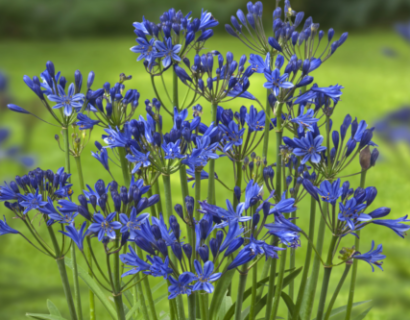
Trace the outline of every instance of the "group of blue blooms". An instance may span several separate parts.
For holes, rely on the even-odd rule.
[[[269,104],[285,103],[286,111],[282,117],[282,123],[296,138],[284,137],[281,152],[289,173],[286,179],[286,190],[278,196],[272,186],[274,170],[264,159],[258,162],[253,150],[257,145],[254,137],[265,128],[265,112],[243,106],[238,113],[218,106],[216,122],[207,125],[201,121],[202,106],[194,105],[191,119],[187,109],[173,108],[173,129],[163,134],[160,100],[145,100],[147,115],[136,120],[131,118],[138,105],[139,95],[138,90],[128,90],[124,95],[125,74],[113,87],[107,82],[101,89],[93,90],[94,72],[89,73],[85,95],[81,93],[82,77],[78,70],[75,74],[75,83],[68,85],[50,61],[40,78],[24,76],[24,81],[47,106],[47,100],[55,103],[54,109],[62,108],[64,124],[77,124],[81,130],[91,129],[96,125],[105,128],[104,146],[96,142],[98,151],[92,154],[110,173],[108,149],[126,148],[128,162],[133,164],[131,185],[119,187],[115,180],[107,185],[101,179],[78,196],[78,204],[72,200],[73,191],[68,181],[69,176],[62,167],[55,173],[37,169],[0,187],[0,199],[18,218],[23,219],[34,210],[40,211],[48,226],[58,222],[65,225],[65,234],[83,251],[85,237],[95,237],[103,244],[106,251],[111,240],[121,238],[121,247],[132,241],[147,254],[145,258],[137,255],[130,245],[129,252],[121,255],[121,261],[130,268],[123,276],[140,273],[171,280],[169,299],[198,290],[213,292],[212,282],[222,276],[214,262],[230,257],[228,269],[232,269],[263,256],[276,259],[281,248],[267,243],[268,237],[275,236],[283,244],[291,248],[300,247],[302,230],[284,215],[296,211],[296,204],[308,193],[317,201],[340,207],[337,224],[327,221],[328,225],[336,225],[332,232],[340,237],[352,234],[370,224],[384,225],[402,237],[409,228],[407,216],[395,220],[383,219],[391,210],[383,207],[367,212],[378,192],[375,187],[351,189],[348,180],[341,185],[340,179],[320,182],[320,173],[332,171],[336,177],[365,146],[376,146],[372,141],[373,129],[347,115],[339,129],[332,132],[333,146],[328,160],[319,127],[320,112],[329,116],[339,101],[342,87],[338,85],[323,88],[314,83],[308,90],[299,93],[296,89],[310,85],[314,80],[311,75],[348,37],[344,33],[339,40],[332,42],[334,32],[331,28],[327,34],[328,44],[322,54],[316,55],[324,33],[309,17],[298,32],[303,18],[303,13],[293,11],[286,0],[282,19],[281,7],[273,12],[273,37],[253,44],[243,31],[263,33],[262,2],[248,3],[246,16],[240,9],[225,29],[258,53],[235,61],[231,52],[225,58],[217,51],[199,55],[205,41],[213,35],[211,28],[219,24],[210,13],[202,12],[201,17],[193,19],[172,9],[162,15],[158,24],[145,20],[134,24],[138,45],[130,49],[137,53],[151,75],[161,73],[172,66],[181,81],[201,97],[217,103],[240,97],[259,102],[248,90],[250,77],[255,73],[263,73],[266,79],[264,87],[271,90]],[[187,196],[184,210],[180,203],[174,206],[177,216],[170,216],[167,224],[162,215],[154,217],[143,211],[159,202],[159,195],[144,197],[150,188],[143,180],[148,172],[170,175],[186,165],[190,176],[199,171],[203,180],[210,176],[203,169],[210,159],[218,159],[223,156],[233,161],[242,161],[249,174],[245,191],[234,188],[237,206],[226,200],[226,208],[201,201],[199,211],[202,215],[200,219],[194,219],[195,199]],[[348,259],[360,259],[381,268],[382,245],[374,249],[374,242],[370,251],[363,254],[355,252]],[[181,235],[181,220],[195,230],[195,249]],[[0,221],[0,235],[20,232],[11,228],[5,221]],[[175,255],[183,271],[180,275],[168,255]],[[77,230],[74,224],[78,213],[87,220]],[[369,161],[372,167],[375,163],[379,152],[374,148]],[[192,64],[185,54],[192,49],[197,52]],[[15,105],[9,105],[9,109],[22,113],[30,113]],[[269,191],[268,197],[263,198],[263,181]],[[274,117],[270,124],[272,130],[278,123]],[[243,144],[246,135],[251,135],[250,143]],[[193,258],[195,270],[188,268]],[[268,232],[258,239],[264,227]],[[303,48],[307,50],[301,59],[300,53]],[[273,51],[276,59],[270,59]],[[273,222],[267,223],[270,215]],[[90,118],[93,113],[97,120]]]

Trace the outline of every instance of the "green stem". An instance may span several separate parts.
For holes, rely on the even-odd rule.
[[[56,255],[56,260],[62,282],[64,293],[66,298],[67,304],[70,314],[71,320],[78,320],[73,299],[69,283],[65,265],[64,258],[61,254],[59,246],[53,230],[52,226],[47,227],[47,228],[51,238]]]
[[[357,265],[358,261],[355,259],[353,259],[352,273],[350,285],[348,301],[347,305],[346,314],[345,320],[349,320],[350,319],[352,310],[354,297],[356,280],[357,274]],[[360,249],[360,231],[357,231],[357,236],[355,240],[355,251],[359,251]],[[367,170],[366,171],[362,171],[361,176],[360,187],[363,188],[365,187],[365,183]]]
[[[271,120],[271,107],[269,101],[270,90],[267,90],[267,99],[265,111],[265,123],[264,134],[263,151],[262,156],[267,159],[268,155],[269,139],[270,128]]]
[[[81,190],[85,190],[85,187],[83,173],[80,155],[76,157],[74,157],[76,164]],[[92,290],[89,290],[89,304],[90,320],[94,320],[96,319],[95,308],[95,298],[94,294]],[[93,277],[92,264],[92,257],[91,252],[88,248],[87,253],[89,264],[88,274],[92,279]],[[80,304],[82,303],[77,301],[77,309],[79,304],[82,305]],[[78,299],[77,295],[76,298]],[[75,268],[77,268],[76,265]]]
[[[305,290],[305,295],[303,295],[307,298],[303,300],[303,308],[302,320],[310,320],[317,286],[319,273],[321,264],[321,256],[323,249],[324,238],[325,232],[325,228],[326,226],[325,221],[322,217],[319,222],[318,235],[316,245],[317,252],[314,256],[311,275],[309,279],[307,290]]]
[[[78,269],[75,250],[76,250],[76,246],[72,245],[70,250],[71,252],[71,257],[73,265],[73,274],[74,292],[75,298],[78,317],[79,320],[83,319],[82,315],[81,298],[80,290],[79,288]],[[69,136],[69,132],[68,127],[62,130],[65,151],[65,155],[66,171],[71,174],[70,161],[70,155]],[[81,182],[81,177],[80,180]]]
[[[276,191],[275,193],[277,198],[280,199],[282,191],[281,182],[282,184],[282,172],[281,168],[282,166],[282,162],[280,150],[279,148],[282,142],[283,131],[281,127],[282,125],[282,108],[284,104],[285,103],[279,103],[277,108],[276,115],[277,122],[276,131],[276,157],[277,155],[276,164],[276,174],[275,172],[276,180]]]
[[[350,270],[351,266],[351,264],[346,263],[346,265],[345,269],[332,297],[329,303],[326,314],[325,315],[325,320],[328,320],[331,314],[332,309],[338,295]]]
[[[149,312],[150,310],[151,317],[147,317],[146,319],[148,319],[157,320],[158,318],[156,312],[155,305],[152,294],[148,278],[146,276],[142,281],[144,288],[147,300],[148,300]],[[141,249],[138,246],[137,249],[137,255],[142,258],[143,257],[143,253]],[[140,285],[141,290],[142,292],[142,289]]]
[[[276,271],[277,259],[269,259],[271,260],[270,264],[269,285],[269,289],[275,287]],[[266,307],[265,320],[269,320],[272,308],[272,301],[274,294],[274,290],[268,290],[267,300]],[[275,242],[275,237],[273,237],[272,240],[272,246]],[[262,291],[258,297],[262,296],[263,291]],[[269,267],[267,269],[269,272]],[[263,280],[263,276],[262,274],[262,278]]]
[[[243,297],[246,285],[247,277],[248,269],[247,271],[248,263],[247,263],[242,266],[240,275],[239,276],[239,280],[237,296],[235,310],[235,315],[234,319],[237,320],[241,320],[241,314],[243,301]]]
[[[178,77],[174,71],[173,73],[173,101],[174,107],[177,107],[177,110],[180,111],[179,106],[178,86]]]
[[[236,177],[235,186],[240,188],[241,190],[242,180],[242,163],[238,161],[236,163]],[[236,208],[238,204],[238,200],[234,193],[233,198],[233,208]]]
[[[117,314],[118,319],[116,320],[125,320],[126,318],[125,312],[123,306],[122,294],[121,293],[118,295],[114,296],[114,300],[116,308]]]
[[[122,297],[121,286],[120,262],[119,256],[120,252],[117,252],[113,254],[114,258],[113,279],[114,288],[115,292],[114,299],[116,307],[117,312],[118,320],[125,320],[125,314]],[[119,247],[119,242],[118,235],[115,241],[115,247]]]
[[[172,214],[172,200],[171,185],[170,176],[168,175],[163,175],[164,192],[165,200],[165,209],[167,214],[167,218],[169,221],[169,219]],[[178,320],[185,320],[184,308],[182,298],[180,295],[176,298],[176,305],[178,316]],[[171,261],[175,267],[178,265],[174,255],[171,255]],[[169,300],[171,304],[171,302],[173,300]]]
[[[125,186],[128,188],[130,185],[130,180],[131,182],[129,168],[127,159],[126,158],[126,152],[125,148],[120,147],[118,148],[117,148],[120,160],[123,176]]]
[[[140,312],[142,313],[143,319],[150,319],[148,312],[147,306],[145,302],[145,298],[140,280],[140,276],[138,273],[134,281],[134,303],[137,304],[139,303],[140,307]],[[136,245],[134,242],[132,245],[135,251],[140,250]],[[142,258],[142,254],[140,257]]]
[[[271,313],[270,314],[270,318],[268,319],[272,320],[276,319],[279,306],[283,283],[284,275],[286,267],[286,263],[287,249],[288,249],[284,243],[282,246],[285,250],[281,252],[280,263],[279,267],[278,280],[276,285],[276,289]]]
[[[209,163],[209,168],[208,189],[208,203],[215,205],[216,204],[215,199],[215,174],[214,176],[215,168],[215,160],[210,160]],[[215,127],[216,125],[217,107],[217,103],[212,103],[212,121],[214,125]]]
[[[338,237],[334,236],[332,236],[331,242],[329,248],[327,258],[326,265],[324,268],[324,273],[320,298],[318,307],[318,311],[317,315],[316,320],[322,320],[323,318],[327,294],[328,287],[331,274],[333,268],[332,267],[333,254],[336,243],[338,239]]]
[[[299,288],[299,290],[294,310],[292,317],[292,319],[298,319],[300,310],[305,292],[307,281],[312,253],[312,245],[310,241],[308,241],[306,255],[305,260],[302,277]],[[315,225],[316,205],[316,201],[312,196],[311,198],[310,218],[309,225],[309,238],[312,240],[314,237]]]
[[[179,172],[180,176],[181,187],[182,195],[182,200],[184,211],[185,213],[186,211],[185,197],[189,196],[189,191],[187,179],[186,167],[185,165],[181,165]]]
[[[154,217],[158,217],[157,214],[155,205],[152,205],[151,207],[150,205],[151,215]],[[148,190],[147,195],[149,199],[153,194],[152,189],[152,187]]]
[[[153,185],[154,193],[154,194],[158,194],[158,195],[162,194],[160,192],[159,183],[158,178]],[[160,195],[160,198],[156,205],[158,214],[163,213],[161,197]]]
[[[258,273],[257,262],[252,268],[252,280],[251,299],[250,308],[249,319],[255,319],[255,315],[256,309],[255,311],[256,303],[256,287],[258,279]]]

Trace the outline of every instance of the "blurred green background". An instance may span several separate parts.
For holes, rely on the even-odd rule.
[[[74,70],[79,69],[85,77],[92,69],[96,74],[94,89],[108,81],[115,84],[121,72],[133,75],[133,80],[126,83],[126,88],[136,88],[141,94],[140,105],[135,115],[145,114],[143,101],[155,97],[142,64],[135,61],[136,56],[128,49],[135,44],[132,23],[141,20],[143,15],[154,20],[171,5],[186,12],[191,10],[196,17],[202,7],[211,11],[220,22],[216,35],[207,42],[207,49],[224,53],[229,49],[237,57],[244,53],[249,54],[240,42],[224,33],[223,26],[240,6],[244,10],[246,1],[142,1],[128,0],[114,1],[98,0],[78,1],[72,0],[60,1],[0,0],[0,68],[9,78],[7,97],[1,98],[0,127],[11,128],[11,136],[7,145],[20,145],[26,154],[34,154],[39,167],[55,170],[64,164],[63,155],[54,139],[59,130],[25,115],[8,112],[3,106],[6,99],[22,106],[51,121],[22,79],[23,75],[39,75],[45,68],[46,60],[52,60],[69,82],[73,81]],[[293,8],[298,11],[304,10],[325,26],[337,26],[339,31],[350,30],[349,38],[333,57],[313,74],[319,85],[326,86],[338,83],[346,88],[333,117],[335,126],[339,126],[346,113],[373,123],[385,114],[410,101],[410,46],[393,31],[392,24],[396,20],[410,18],[409,1],[398,0],[386,1],[369,0],[353,1],[292,1]],[[35,251],[18,236],[7,235],[0,238],[0,319],[11,320],[25,319],[25,312],[47,313],[46,298],[51,299],[66,315],[65,303],[55,262]],[[377,270],[373,273],[366,263],[359,264],[356,301],[373,299],[374,308],[365,319],[410,319],[410,240],[398,238],[392,231],[379,226],[369,226],[362,233],[362,250],[370,249],[371,239],[383,244],[386,257],[384,272]],[[409,159],[407,145],[394,149],[375,138],[376,143],[380,142],[380,160],[368,175],[368,185],[377,186],[379,192],[373,207],[387,206],[392,208],[391,218],[398,218],[410,213]],[[82,159],[86,183],[92,185],[100,178],[109,181],[108,175],[90,153],[95,150],[93,142],[101,139],[101,131],[95,130],[83,154]],[[15,162],[3,160],[0,164],[1,182],[28,171]],[[230,164],[223,159],[217,162],[216,172],[225,183],[233,183]],[[262,86],[264,80],[262,75],[254,75],[251,79],[251,92],[263,101],[265,92]],[[299,224],[307,228],[308,204],[304,200],[298,208]],[[179,178],[172,176],[174,204],[181,201]],[[231,194],[217,185],[217,203],[223,206],[226,198],[231,198]],[[274,1],[265,1],[265,20],[269,26]],[[237,109],[242,105],[251,106],[249,101],[238,99],[222,106]],[[24,231],[18,221],[13,221],[6,208],[0,207],[0,213],[6,215],[11,226]],[[334,270],[330,287],[331,294],[343,270],[342,266]],[[348,288],[345,284],[335,306],[346,305]],[[297,266],[303,265],[306,242],[297,252]],[[210,120],[210,106],[202,100],[205,122]],[[97,319],[110,319],[98,302]],[[74,164],[72,162],[74,191],[80,193]],[[87,303],[86,287],[81,283],[83,290],[83,308],[86,315]],[[359,172],[358,161],[347,170],[346,174]],[[353,238],[343,240],[342,246],[352,246]],[[356,175],[350,179],[355,188],[360,182]],[[384,55],[385,48],[394,53],[394,57]],[[279,315],[286,316],[283,303]],[[164,114],[164,122],[169,126],[170,121]],[[273,143],[269,162],[273,162]],[[114,168],[115,174],[121,177],[121,173]],[[167,82],[172,77],[168,73]]]

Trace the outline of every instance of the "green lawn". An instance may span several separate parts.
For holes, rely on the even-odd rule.
[[[319,85],[324,86],[339,83],[345,87],[343,96],[333,116],[334,124],[339,126],[346,113],[371,123],[387,112],[409,101],[410,77],[409,47],[394,33],[376,31],[351,36],[335,55],[313,74]],[[22,82],[23,75],[38,75],[44,69],[46,60],[52,60],[56,66],[72,82],[75,69],[81,70],[85,77],[91,69],[96,73],[95,88],[107,81],[114,83],[122,72],[133,75],[133,80],[126,83],[127,88],[137,88],[141,94],[140,106],[135,115],[145,113],[144,99],[153,99],[154,94],[142,64],[135,62],[136,56],[128,50],[134,43],[131,31],[129,37],[86,40],[64,40],[52,42],[14,41],[7,40],[0,43],[0,68],[8,74],[11,80],[10,85],[14,103],[29,108],[49,119],[34,99],[34,95]],[[7,235],[1,238],[0,255],[0,319],[14,320],[25,319],[25,312],[46,312],[46,298],[51,300],[66,314],[63,295],[55,262],[36,252],[18,236]],[[410,288],[410,240],[398,238],[391,230],[371,225],[362,232],[362,249],[367,251],[372,240],[383,244],[387,258],[384,265],[384,272],[377,270],[373,273],[366,263],[359,264],[359,268],[356,301],[372,299],[375,306],[366,319],[408,319]],[[391,218],[397,218],[410,213],[410,187],[408,166],[397,161],[397,157],[388,146],[380,144],[381,160],[368,175],[368,185],[377,186],[379,194],[372,207],[388,206],[392,209]],[[28,151],[35,154],[41,168],[55,170],[63,165],[63,155],[53,138],[59,129],[30,119],[23,115],[11,113],[1,109],[0,124],[13,129],[12,141],[25,144]],[[83,163],[85,178],[88,184],[93,185],[97,179],[102,178],[109,182],[109,176],[90,154],[94,147],[93,142],[101,137],[101,132],[96,130],[83,154]],[[218,36],[208,42],[209,48],[225,52],[229,49],[238,57],[244,52],[241,44],[231,37]],[[0,166],[0,176],[3,180],[11,178],[16,174],[22,174],[22,170],[17,164],[2,162]],[[220,160],[215,171],[226,184],[232,184],[231,166],[224,160]],[[264,102],[263,76],[255,75],[252,79],[251,91]],[[308,204],[304,201],[299,207],[299,225],[307,228]],[[181,201],[178,176],[172,177],[174,204]],[[380,50],[386,45],[401,53],[394,59],[383,56]],[[334,270],[329,291],[332,293],[343,270],[342,266]],[[217,202],[222,205],[230,194],[218,185]],[[344,286],[335,307],[346,305],[348,287]],[[306,241],[297,252],[297,266],[303,265]],[[236,100],[224,106],[238,109],[242,104],[249,106],[249,100]],[[205,120],[210,120],[210,105],[203,103]],[[99,304],[98,319],[110,319]],[[74,190],[79,193],[75,168],[73,167]],[[345,174],[359,171],[358,160]],[[83,287],[83,307],[87,308],[86,287]],[[353,238],[343,240],[342,246],[352,246]],[[351,178],[353,187],[359,184],[358,176]],[[275,147],[272,142],[269,163],[273,162],[273,151]],[[21,225],[10,219],[12,226],[21,229]],[[279,315],[286,316],[283,302]],[[10,213],[2,206],[1,215]],[[410,163],[406,155],[403,161]],[[113,170],[121,178],[121,172]],[[207,190],[205,181],[203,190]]]

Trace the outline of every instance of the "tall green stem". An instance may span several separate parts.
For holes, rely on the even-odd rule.
[[[286,268],[286,263],[287,249],[288,249],[284,243],[282,246],[285,250],[281,252],[279,270],[278,276],[278,280],[276,285],[276,289],[274,297],[274,300],[271,313],[270,316],[270,320],[272,320],[276,319],[279,306],[282,289],[285,270]]]
[[[209,168],[208,189],[208,203],[215,205],[216,204],[215,199],[215,175],[214,177],[215,169],[215,160],[210,160],[209,163]],[[214,125],[215,127],[216,125],[217,109],[217,105],[216,103],[212,103],[212,121]]]
[[[134,303],[137,304],[139,303],[140,307],[140,312],[142,313],[143,319],[150,319],[147,306],[145,302],[145,298],[140,280],[140,276],[138,273],[134,281]],[[132,245],[135,251],[139,249],[134,242]],[[142,259],[142,255],[138,255],[141,257]]]
[[[322,217],[319,223],[318,234],[316,245],[316,249],[318,253],[314,255],[313,265],[312,266],[312,270],[308,285],[307,290],[305,290],[305,295],[306,299],[303,300],[303,304],[302,310],[303,308],[302,320],[310,320],[317,286],[319,274],[321,263],[321,257],[318,255],[321,255],[323,250],[324,237],[325,233],[325,221]]]
[[[125,320],[125,313],[123,303],[121,288],[120,260],[119,257],[120,252],[113,253],[114,259],[113,277],[114,287],[115,292],[114,299],[115,303],[117,312],[118,320]],[[118,235],[115,241],[115,247],[119,247],[119,242]]]
[[[125,148],[119,147],[117,149],[119,156],[120,161],[123,175],[124,183],[127,188],[130,186],[130,181],[131,181],[129,169],[128,162],[126,158],[126,152]]]
[[[308,241],[305,260],[302,277],[299,288],[299,290],[294,310],[292,317],[292,319],[298,319],[299,314],[303,299],[306,287],[307,281],[310,265],[312,253],[312,245],[310,241]],[[316,201],[312,196],[311,198],[310,218],[309,223],[309,237],[312,241],[314,238],[315,225],[316,205]]]
[[[73,274],[74,292],[75,298],[78,317],[79,320],[82,320],[81,293],[80,292],[78,274],[78,268],[76,258],[76,246],[72,245],[70,250],[71,252],[71,257],[73,265]],[[69,132],[68,128],[62,129],[62,131],[64,142],[65,155],[66,171],[71,174],[70,159],[70,153],[69,136]]]
[[[154,194],[156,194],[161,195],[160,191],[159,182],[157,178],[153,186]],[[157,210],[158,214],[163,213],[162,204],[161,196],[160,198],[156,205]]]
[[[269,320],[272,308],[272,301],[274,294],[274,290],[270,288],[275,288],[276,271],[277,259],[270,259],[270,267],[271,268],[267,267],[268,272],[270,268],[269,280],[269,288],[267,298],[266,309],[265,316],[265,320]],[[275,237],[273,237],[272,242],[272,246],[275,242]],[[260,298],[262,295],[263,291],[262,290],[258,296]]]
[[[143,277],[145,278],[142,280],[146,296],[146,300],[148,301],[149,309],[151,315],[152,316],[146,319],[158,320],[156,319],[158,319],[155,307],[155,304],[152,295],[150,286],[149,281],[147,277]],[[138,246],[137,249],[137,255],[142,258],[143,257],[143,253],[141,249]]]
[[[239,276],[239,281],[237,295],[235,310],[235,315],[234,319],[237,320],[241,320],[241,314],[243,301],[243,297],[246,285],[248,271],[247,268],[248,267],[248,263],[247,263],[242,266],[240,275]]]
[[[168,221],[172,213],[172,198],[171,185],[170,176],[168,175],[163,175],[164,194],[165,196],[165,209],[167,213],[167,215]],[[185,320],[184,308],[182,298],[180,295],[176,298],[176,304],[178,316],[178,320]],[[172,255],[171,258],[172,263],[176,266],[177,266],[177,262],[174,255]]]
[[[78,320],[77,316],[69,282],[67,274],[64,260],[64,256],[61,255],[61,251],[54,233],[53,226],[47,227],[56,255],[56,260],[62,282],[64,292],[70,314],[71,320]]]
[[[76,164],[81,190],[85,190],[85,187],[83,173],[80,155],[74,157]],[[94,294],[92,290],[89,290],[89,306],[90,320],[94,320],[96,319],[95,308],[95,298]],[[93,261],[92,260],[92,254],[89,248],[85,250],[87,251],[86,252],[89,263],[88,275],[92,278],[93,278],[92,265]]]
[[[349,320],[350,319],[352,310],[354,297],[356,280],[357,274],[357,265],[358,261],[354,258],[352,269],[352,273],[350,285],[348,301],[347,305],[346,314],[345,320]],[[360,230],[356,232],[357,236],[355,240],[355,251],[359,251],[360,249]],[[362,171],[361,176],[360,187],[364,189],[365,185],[366,175],[367,171]]]
[[[252,280],[251,299],[250,308],[249,319],[255,319],[256,305],[256,290],[258,274],[258,267],[257,262],[252,268]]]
[[[316,320],[322,320],[323,318],[324,313],[328,287],[331,274],[333,268],[332,267],[333,254],[336,243],[338,239],[338,237],[334,236],[332,236],[331,242],[329,248],[327,257],[326,266],[324,266],[324,273],[320,298],[318,307],[318,311],[317,315]]]
[[[326,314],[325,315],[325,320],[328,320],[331,314],[332,309],[338,295],[350,270],[351,266],[351,264],[346,263],[346,266],[341,278],[329,303]]]
[[[267,99],[265,111],[265,121],[264,136],[263,149],[262,158],[263,156],[266,160],[268,155],[269,139],[270,128],[271,120],[271,107],[269,101],[270,90],[267,90]]]

